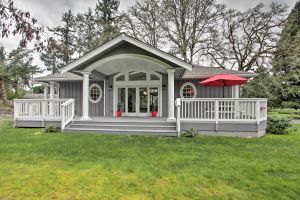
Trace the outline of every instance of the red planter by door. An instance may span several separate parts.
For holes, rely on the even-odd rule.
[[[159,112],[151,112],[152,117],[157,117],[158,113]]]
[[[117,113],[117,117],[122,117],[122,112],[118,111]]]

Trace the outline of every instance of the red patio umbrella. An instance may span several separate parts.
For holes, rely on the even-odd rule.
[[[223,98],[224,96],[224,86],[242,85],[246,83],[247,81],[247,79],[236,75],[228,74],[219,74],[212,77],[200,82],[200,84],[204,86],[219,87],[223,87]]]

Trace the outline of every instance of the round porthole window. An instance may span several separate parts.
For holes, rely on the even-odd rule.
[[[97,84],[91,84],[90,87],[90,93],[89,98],[90,102],[94,103],[98,103],[101,100],[102,96],[102,91],[101,87]]]
[[[180,93],[181,98],[196,98],[197,94],[196,86],[192,83],[191,82],[187,82],[185,83],[181,86]]]

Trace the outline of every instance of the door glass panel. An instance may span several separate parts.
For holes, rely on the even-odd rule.
[[[136,88],[128,88],[128,113],[135,113],[136,111]]]
[[[140,113],[147,113],[148,111],[148,93],[147,88],[139,88],[139,99],[140,97],[139,101],[140,99],[139,105],[140,103],[139,108]]]
[[[150,93],[149,91],[150,97],[150,111],[153,112],[157,112],[158,110],[158,88],[150,88]]]
[[[118,99],[117,110],[120,111],[125,112],[125,92],[126,92],[125,88],[118,88]]]

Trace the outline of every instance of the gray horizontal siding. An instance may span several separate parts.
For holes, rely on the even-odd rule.
[[[232,98],[232,86],[218,87],[209,87],[203,86],[198,82],[202,81],[198,79],[190,79],[188,80],[175,80],[175,99],[178,98],[180,98],[180,90],[182,85],[187,82],[191,82],[192,83],[196,86],[197,90],[197,98],[223,98],[223,88],[224,90],[224,98]]]
[[[82,82],[80,81],[72,82],[64,82],[60,83],[60,88],[59,93],[60,91],[59,97],[62,98],[70,98],[75,99],[75,115],[82,115]],[[90,81],[90,85],[94,83],[99,84],[102,90],[102,97],[99,103],[93,103],[89,102],[89,112],[90,116],[103,116],[104,91],[103,87],[104,85],[103,81]]]

